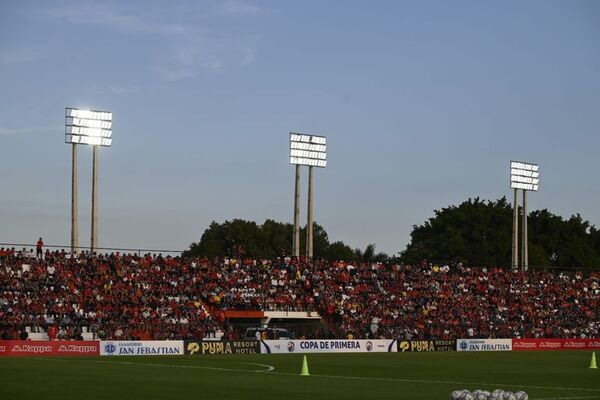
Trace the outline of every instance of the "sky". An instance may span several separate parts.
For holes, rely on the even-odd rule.
[[[413,225],[423,223],[437,209],[475,197],[486,199],[512,198],[508,180],[510,159],[540,164],[540,190],[528,196],[529,209],[547,209],[566,218],[575,213],[600,226],[600,1],[459,1],[237,1],[4,1],[0,2],[0,242],[34,243],[41,235],[47,244],[68,245],[70,238],[70,146],[64,143],[64,107],[113,111],[113,145],[99,150],[99,245],[105,247],[184,249],[199,238],[211,222],[234,219],[293,221],[294,168],[288,161],[289,131],[326,135],[328,142],[328,168],[315,170],[314,219],[326,229],[330,238],[363,249],[370,243],[392,255],[405,249]],[[79,146],[79,189],[80,245],[89,245],[90,236],[92,148]],[[307,175],[303,170],[301,220],[305,222]]]

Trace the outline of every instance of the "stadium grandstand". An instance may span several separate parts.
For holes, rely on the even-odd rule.
[[[74,255],[61,251],[46,251],[40,258],[32,251],[3,247],[0,251],[0,331],[2,339],[62,339],[155,340],[176,339],[233,340],[242,339],[247,328],[253,326],[286,327],[296,338],[390,338],[405,339],[510,338],[597,338],[600,330],[600,272],[552,272],[541,270],[519,272],[498,268],[457,265],[358,263],[314,261],[284,257],[273,259],[231,258],[204,259],[175,256],[126,254],[117,253],[94,255],[84,252]]]

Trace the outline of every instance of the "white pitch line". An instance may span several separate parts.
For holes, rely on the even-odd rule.
[[[554,390],[561,391],[573,391],[596,392],[600,392],[600,389],[588,388],[564,387],[541,386],[527,385],[522,385],[499,383],[464,382],[460,381],[427,380],[423,379],[391,378],[368,377],[352,376],[324,375],[316,375],[310,374],[311,377],[321,378],[342,379],[352,380],[371,381],[397,382],[410,383],[436,384],[445,385],[477,385],[484,386],[507,387],[511,387],[527,389]],[[280,372],[269,372],[269,374],[278,375],[286,375],[295,376],[299,374]]]
[[[511,388],[549,390],[563,391],[600,392],[600,389],[588,388],[527,385],[522,385],[499,383],[466,382],[462,381],[452,381],[402,378],[393,378],[371,377],[328,375],[317,375],[311,374],[310,376],[314,378],[339,379],[365,381],[396,382],[448,385],[465,385],[498,387],[502,388],[504,387]],[[211,367],[188,365],[179,365],[117,361],[83,360],[78,360],[83,362],[107,364],[137,365],[157,367],[172,368],[203,369],[232,372],[240,372],[263,373],[270,375],[299,376],[299,374],[282,372],[274,372],[275,367],[267,364],[251,363],[246,363],[242,362],[239,364],[255,365],[267,368],[263,370],[255,370],[235,369],[216,367]],[[70,361],[74,359],[42,358],[31,358],[37,360],[52,361],[50,360]],[[563,398],[556,399],[600,399],[597,395],[593,397]]]
[[[136,365],[156,367],[169,368],[199,369],[215,370],[219,371],[236,372],[247,372],[258,373],[271,372],[275,370],[275,367],[271,365],[258,363],[240,362],[238,364],[254,365],[256,366],[265,367],[266,369],[257,370],[239,369],[230,368],[214,367],[191,365],[185,365],[150,363],[119,361],[81,360],[76,360],[85,363],[113,364],[128,365]],[[32,358],[30,359],[45,361],[72,361],[72,359],[66,359],[52,358],[54,359],[46,358]]]
[[[550,398],[534,399],[537,400],[567,400],[586,399],[600,399],[600,397],[595,396],[593,397],[558,397]]]
[[[185,365],[175,365],[167,364],[149,363],[129,362],[119,361],[95,361],[98,363],[107,363],[105,364],[113,363],[127,365],[138,365],[154,367],[173,368],[201,369],[215,370],[219,371],[236,372],[250,372],[255,373],[270,372],[274,371],[275,367],[267,364],[252,363],[240,362],[239,364],[255,365],[258,366],[266,367],[266,369],[257,370],[237,369],[232,368],[212,367],[203,366]]]

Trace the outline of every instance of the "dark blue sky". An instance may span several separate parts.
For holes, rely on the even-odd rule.
[[[540,191],[529,196],[530,209],[547,208],[566,217],[576,212],[600,225],[600,185],[598,161],[600,141],[600,4],[596,1],[367,1],[146,1],[132,2],[40,1],[2,1],[0,9],[0,241],[33,241],[42,235],[48,243],[69,243],[70,149],[64,142],[64,107],[73,106],[113,111],[113,147],[100,150],[100,246],[183,248],[197,239],[211,221],[240,217],[261,222],[266,218],[292,222],[293,168],[287,161],[290,130],[328,136],[328,168],[316,171],[315,216],[334,240],[342,240],[357,248],[375,242],[380,250],[392,253],[404,250],[412,226],[431,216],[433,210],[477,196],[493,199],[512,195],[508,185],[508,164],[511,159],[538,162],[541,169]],[[89,244],[91,148],[80,147],[80,242]]]

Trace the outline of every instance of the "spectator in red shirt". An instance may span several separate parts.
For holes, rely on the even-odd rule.
[[[37,258],[40,259],[42,258],[43,252],[43,246],[44,244],[42,239],[41,236],[37,242],[36,249]]]
[[[53,325],[49,327],[48,330],[47,335],[48,333],[49,340],[56,340],[56,338],[58,333],[58,329],[56,325]]]

